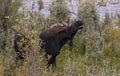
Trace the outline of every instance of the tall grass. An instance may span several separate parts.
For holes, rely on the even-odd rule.
[[[99,21],[99,17],[96,12],[96,10],[92,2],[95,2],[90,0],[86,2],[84,0],[80,0],[80,2],[78,8],[79,13],[78,13],[81,17],[85,24],[83,29],[77,32],[76,36],[74,38],[74,43],[73,48],[71,51],[67,43],[61,50],[60,53],[57,57],[56,62],[57,65],[54,71],[52,67],[49,69],[46,68],[46,60],[44,57],[44,53],[41,54],[39,51],[40,51],[40,47],[41,41],[39,38],[39,34],[50,26],[51,24],[59,22],[63,22],[68,19],[69,19],[69,15],[64,11],[69,11],[66,6],[62,6],[66,4],[63,0],[62,3],[64,4],[59,5],[59,0],[54,0],[53,3],[55,5],[50,5],[50,9],[51,15],[46,20],[45,18],[41,16],[40,12],[43,7],[41,1],[43,0],[39,0],[39,4],[41,5],[39,9],[39,13],[31,11],[25,13],[25,15],[18,14],[13,18],[11,13],[10,18],[6,18],[11,21],[10,22],[6,22],[11,25],[8,29],[7,31],[4,31],[1,23],[2,21],[2,17],[4,17],[1,13],[0,16],[0,43],[3,43],[4,38],[7,39],[7,46],[4,50],[2,47],[2,44],[0,44],[0,76],[119,76],[120,74],[120,47],[120,37],[119,35],[120,31],[119,26],[120,20],[119,15],[120,14],[116,15],[115,23],[117,24],[118,28],[114,28],[114,24],[111,20],[108,14],[106,14],[105,18],[106,19],[101,22]],[[16,53],[14,47],[14,36],[15,32],[10,28],[12,28],[21,33],[25,35],[26,37],[30,39],[31,48],[25,48],[26,50],[25,60],[24,60],[23,64],[18,66],[15,61]],[[74,21],[76,20],[70,20],[70,24]],[[7,32],[10,34],[5,35],[5,32]],[[62,9],[62,8],[65,10],[59,10]],[[2,0],[0,0],[1,4]]]

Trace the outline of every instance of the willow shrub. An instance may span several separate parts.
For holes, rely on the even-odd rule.
[[[69,20],[70,13],[68,13],[69,9],[68,10],[67,3],[63,0],[52,0],[52,3],[50,5],[50,9],[49,7],[50,13],[50,18],[52,22],[53,20],[53,23],[60,22],[65,22],[68,18]]]

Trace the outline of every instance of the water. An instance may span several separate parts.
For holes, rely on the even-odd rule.
[[[120,4],[116,4],[114,5],[109,3],[108,2],[104,8],[103,6],[97,7],[97,12],[99,13],[100,17],[100,18],[104,18],[105,14],[108,13],[112,20],[113,19],[114,19],[116,14],[119,13],[120,13]]]
[[[104,6],[96,6],[97,11],[100,17],[100,19],[103,19],[106,13],[108,13],[112,20],[113,19],[115,18],[115,14],[120,12],[120,0],[114,0],[109,0],[104,8]],[[51,2],[51,0],[43,0],[44,4],[44,9],[41,10],[42,15],[46,17],[48,17],[50,14],[49,9],[49,5]],[[39,7],[37,2],[36,1],[38,0],[26,0],[22,2],[24,3],[24,4],[27,9],[31,9],[32,7],[32,5],[33,1],[35,5],[34,6],[34,11],[38,11],[38,7]],[[78,0],[72,0],[70,4],[68,1],[68,6],[70,10],[71,11],[77,14],[78,13],[77,9],[78,5]],[[77,16],[73,14],[72,17],[73,18],[77,17]],[[117,5],[117,1],[119,2]],[[113,3],[115,4],[110,4]]]

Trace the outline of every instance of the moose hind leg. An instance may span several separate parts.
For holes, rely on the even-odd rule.
[[[49,68],[52,63],[52,66],[56,66],[55,65],[56,56],[53,56],[53,54],[47,64],[47,68]]]

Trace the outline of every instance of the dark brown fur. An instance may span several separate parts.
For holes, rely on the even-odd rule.
[[[59,26],[59,25],[43,32],[40,34],[40,37],[43,43],[41,44],[41,48],[44,49],[45,49],[46,53],[46,58],[48,54],[49,55],[51,56],[49,60],[48,61],[47,67],[49,67],[52,63],[52,67],[53,66],[57,65],[55,64],[56,62],[56,57],[59,53],[62,47],[65,43],[69,41],[69,44],[72,48],[72,44],[74,43],[72,43],[74,36],[79,29],[82,29],[83,22],[82,21],[78,21],[74,23],[70,26]]]

